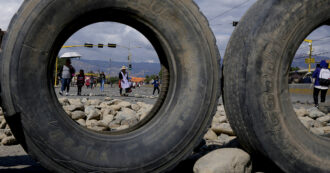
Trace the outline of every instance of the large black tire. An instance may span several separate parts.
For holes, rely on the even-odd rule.
[[[252,153],[266,156],[273,160],[280,168],[287,172],[330,172],[330,139],[314,135],[300,123],[293,109],[288,88],[288,72],[295,53],[305,38],[314,30],[322,24],[326,24],[330,17],[330,0],[260,0],[252,6],[242,19],[231,38],[226,51],[224,62],[224,95],[226,111],[230,122],[241,143],[246,149]]]
[[[209,124],[215,111],[220,93],[219,70],[220,57],[215,43],[215,39],[206,19],[191,0],[169,0],[165,1],[145,0],[49,0],[24,1],[18,12],[12,20],[6,36],[1,61],[1,97],[7,121],[26,151],[48,169],[55,172],[163,172],[172,168],[191,153],[195,145],[199,143]],[[112,21],[124,23],[137,29],[151,41],[157,52],[163,67],[166,71],[162,98],[158,102],[149,115],[146,121],[136,129],[116,134],[103,134],[91,131],[79,126],[68,117],[57,100],[53,87],[52,75],[55,59],[59,50],[65,41],[76,31],[84,26],[101,21]]]

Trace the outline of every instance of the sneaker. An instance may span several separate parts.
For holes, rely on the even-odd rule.
[[[63,92],[61,91],[59,91],[59,94],[63,96]]]
[[[66,96],[68,96],[69,95],[66,91]]]
[[[316,106],[314,107],[319,108],[319,105],[317,104],[314,105]]]

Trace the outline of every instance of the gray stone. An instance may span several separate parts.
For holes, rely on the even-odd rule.
[[[68,99],[66,98],[59,98],[58,100],[62,106],[65,106],[70,104]]]
[[[97,106],[101,104],[101,101],[98,99],[92,99],[94,100],[90,100],[90,104],[93,105]]]
[[[139,119],[139,118],[136,113],[132,110],[127,108],[123,108],[122,111],[118,112],[115,118],[118,120],[126,120],[136,118],[134,119]]]
[[[114,129],[115,130],[120,131],[118,130],[123,130],[129,128],[129,125],[123,125],[121,126],[120,126]]]
[[[317,135],[324,135],[324,130],[321,128],[311,128],[311,130],[310,128],[311,132]]]
[[[122,100],[116,99],[112,100],[109,102],[109,105],[116,105],[120,103],[121,101],[122,103]]]
[[[117,105],[121,107],[122,108],[131,108],[131,103],[126,101],[123,101],[117,104]]]
[[[322,127],[322,131],[323,130],[325,134],[330,134],[330,126],[325,126],[327,127]]]
[[[82,119],[80,119],[76,121],[77,123],[84,127],[86,127],[86,120]]]
[[[304,117],[309,115],[309,113],[306,109],[302,108],[298,109],[294,109],[296,113],[297,116],[300,117]]]
[[[109,129],[109,127],[93,126],[91,129],[92,130],[101,132],[99,131],[108,131]]]
[[[97,112],[99,111],[93,110],[91,111],[90,112],[87,116],[87,120],[93,120],[91,119],[99,120],[100,118],[100,113]]]
[[[315,119],[325,125],[330,122],[330,115],[328,115]]]
[[[199,159],[195,164],[193,169],[194,173],[232,173],[230,172],[237,173],[250,173],[252,170],[252,162],[251,162],[249,154],[248,154],[242,150],[234,148],[227,148],[223,149],[220,149],[213,151]]]
[[[324,103],[320,103],[319,106],[319,110],[324,113],[326,113],[324,114],[330,113],[330,102],[326,102]]]
[[[84,119],[86,116],[85,112],[81,111],[76,111],[71,113],[71,117],[73,120]]]
[[[314,107],[312,108],[311,108],[307,110],[309,113],[309,115],[308,115],[310,118],[317,119],[317,118],[325,116],[325,114],[317,109],[318,108]]]
[[[17,143],[17,142],[14,136],[8,136],[10,137],[6,137],[1,140],[1,143],[4,145],[16,145]]]
[[[105,100],[103,101],[109,101],[113,100],[109,97],[107,97],[103,99]]]
[[[222,123],[220,124],[213,124],[213,126],[211,128],[215,133],[219,135],[219,134],[223,133],[231,136],[235,136],[234,132],[233,132],[232,128],[231,128],[229,123]]]
[[[136,104],[132,104],[131,106],[132,110],[136,111],[137,112],[141,107],[140,106]]]
[[[89,128],[96,126],[98,121],[94,119],[90,120],[86,120],[86,126]]]
[[[82,104],[80,99],[68,99],[68,100],[71,106],[72,105],[81,105]]]
[[[139,122],[138,119],[134,118],[130,119],[123,120],[121,121],[121,125],[129,125],[127,126],[131,127],[135,125]]]
[[[210,128],[204,136],[204,139],[207,140],[217,140],[218,136],[217,138],[217,134],[212,130]]]
[[[84,111],[84,105],[80,104],[81,105],[73,105],[63,106],[64,110],[71,112],[78,111]]]
[[[83,98],[81,101],[84,105],[87,101],[88,103],[88,98]]]

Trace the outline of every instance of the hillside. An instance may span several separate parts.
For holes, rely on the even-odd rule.
[[[74,60],[73,59],[72,64],[77,71],[83,68],[85,72],[93,71],[94,72],[104,72],[108,75],[110,71],[110,76],[117,76],[122,66],[124,66],[128,67],[128,63],[126,62],[111,62],[111,65],[109,61],[89,60],[85,60],[79,59],[81,60]],[[158,74],[161,68],[160,64],[158,63],[132,63],[132,67],[133,67],[131,76],[140,77],[144,77],[148,75]]]

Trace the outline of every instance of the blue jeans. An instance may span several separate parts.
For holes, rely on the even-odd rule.
[[[104,90],[104,85],[105,81],[103,80],[101,80],[101,84],[100,89],[103,93]]]
[[[68,93],[70,89],[70,86],[71,78],[62,78],[61,82],[62,82],[61,90],[62,92],[66,89]]]

